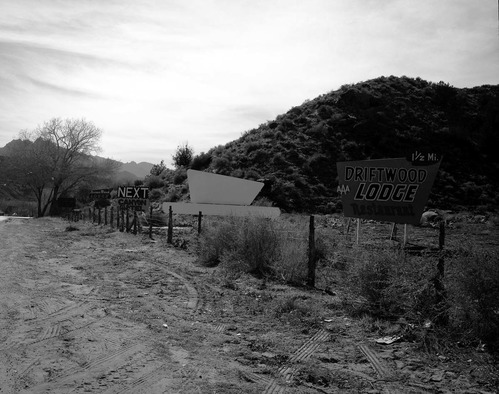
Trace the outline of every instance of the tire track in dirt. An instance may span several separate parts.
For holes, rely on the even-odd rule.
[[[295,351],[288,361],[288,364],[306,360],[310,358],[313,353],[326,341],[329,339],[330,334],[325,329],[321,329],[304,343],[300,348]],[[281,376],[286,383],[291,383],[294,375],[298,370],[296,366],[284,365],[277,370],[277,375]],[[280,394],[285,393],[285,387],[281,386],[276,378],[274,378],[268,383],[263,393],[266,394]]]
[[[165,372],[164,359],[154,356],[154,349],[144,344],[144,338],[132,338],[125,344],[120,344],[117,350],[109,352],[104,345],[100,347],[102,353],[95,358],[77,367],[72,368],[52,377],[49,382],[29,388],[41,393],[49,393],[56,392],[64,393],[69,392],[73,393],[86,392],[132,393],[155,383],[164,378]],[[182,285],[187,296],[185,306],[192,312],[196,311],[199,305],[199,293],[191,282],[181,275],[165,268],[161,265],[162,271],[179,281]],[[68,332],[61,323],[45,328],[40,335],[36,343]],[[84,335],[78,338],[88,338],[97,327],[93,327]],[[73,385],[75,381],[79,384],[71,391],[67,391],[69,386]],[[113,302],[119,300],[109,299]]]
[[[193,312],[196,312],[200,307],[202,303],[200,298],[199,293],[194,284],[183,276],[171,270],[166,268],[166,264],[158,261],[151,261],[151,263],[162,268],[164,272],[168,274],[181,281],[187,291],[188,299],[185,306]]]
[[[163,373],[166,366],[162,365],[161,366],[143,375],[129,383],[126,388],[123,389],[119,388],[118,391],[113,392],[117,394],[135,394],[137,390],[146,388],[156,383],[163,378]]]
[[[402,387],[395,383],[389,380],[394,380],[395,376],[395,372],[378,357],[373,349],[372,349],[366,344],[360,344],[358,347],[365,356],[381,380],[385,381],[383,392],[387,394],[396,394],[402,391]]]
[[[86,312],[93,305],[88,301],[80,301],[75,303],[69,300],[69,304],[67,303],[59,303],[64,306],[60,308],[55,307],[53,303],[58,303],[57,300],[51,303],[47,300],[43,300],[41,303],[44,305],[49,305],[50,311],[44,316],[40,316],[36,315],[35,319],[25,319],[26,322],[31,325],[56,318],[60,316],[64,316],[68,315],[77,310],[82,312]],[[39,310],[44,310],[43,308]]]
[[[372,366],[373,368],[381,379],[389,379],[393,377],[393,371],[391,371],[385,363],[380,360],[372,349],[368,345],[364,344],[360,344],[358,347],[365,356]]]
[[[77,392],[83,390],[95,392],[100,388],[108,389],[109,380],[114,380],[108,376],[115,372],[120,366],[120,360],[126,360],[125,363],[131,364],[138,361],[138,359],[144,351],[144,346],[138,342],[135,342],[121,346],[117,350],[103,353],[92,360],[77,367],[70,368],[50,378],[48,383],[44,383],[30,388],[30,390],[39,393],[49,393],[58,392],[62,393]],[[76,381],[79,384],[75,385]]]
[[[25,321],[26,325],[22,330],[17,331],[15,337],[8,337],[6,341],[0,346],[0,351],[5,351],[16,347],[25,346],[29,346],[42,341],[59,336],[63,334],[81,329],[96,322],[86,323],[78,327],[73,324],[72,319],[77,316],[81,316],[89,310],[93,305],[87,302],[81,302],[59,310],[47,316]],[[39,324],[46,322],[50,320],[49,324],[41,325]],[[35,337],[29,337],[30,333],[35,333]]]
[[[143,337],[136,337],[123,344],[113,351],[103,353],[91,360],[77,367],[70,368],[51,378],[50,381],[30,388],[38,393],[79,393],[84,392],[117,394],[118,393],[134,393],[156,383],[165,377],[170,371],[166,369],[165,360],[153,351],[158,344],[145,344]]]
[[[80,326],[67,328],[67,326],[63,326],[59,324],[54,324],[56,325],[46,327],[40,331],[41,335],[38,336],[34,339],[28,339],[11,341],[7,343],[0,347],[0,351],[4,351],[11,350],[18,347],[26,347],[34,345],[41,342],[55,338],[80,330],[84,329],[93,324],[97,323],[97,321],[92,321]]]

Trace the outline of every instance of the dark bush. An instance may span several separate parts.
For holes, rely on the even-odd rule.
[[[210,165],[212,161],[212,157],[210,153],[205,153],[203,152],[193,158],[191,162],[190,167],[191,169],[201,171],[208,168]]]
[[[160,177],[156,175],[150,175],[145,178],[144,182],[144,186],[151,188],[149,189],[154,189],[161,188],[165,185],[164,180]]]

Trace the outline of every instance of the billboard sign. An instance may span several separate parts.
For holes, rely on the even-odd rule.
[[[149,205],[149,188],[145,187],[121,186],[118,187],[117,198],[118,203],[121,209],[130,209],[139,211],[142,210],[146,210]]]
[[[228,176],[189,169],[187,172],[190,195],[192,203],[213,204],[221,204],[245,206],[249,206],[264,186],[265,183]]]
[[[386,159],[360,161],[342,162],[337,163],[339,182],[337,190],[342,198],[344,216],[349,217],[406,224],[419,224],[441,161],[439,157],[433,154],[415,153],[408,158]]]

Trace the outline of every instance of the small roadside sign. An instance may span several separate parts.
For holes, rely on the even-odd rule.
[[[145,187],[120,186],[117,193],[118,203],[121,209],[128,209],[140,211],[143,210],[147,210],[149,205],[149,188]]]
[[[109,199],[111,196],[111,189],[95,189],[90,192],[89,197],[92,200]]]

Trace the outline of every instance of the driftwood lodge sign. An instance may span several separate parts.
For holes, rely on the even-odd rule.
[[[410,160],[403,158],[345,162],[337,162],[339,183],[337,190],[342,197],[344,216],[406,224],[419,224],[421,216],[428,199],[431,188],[439,168],[440,160],[435,157],[434,160]]]

